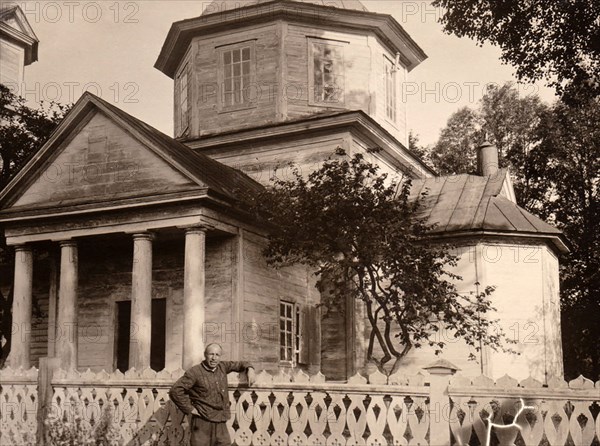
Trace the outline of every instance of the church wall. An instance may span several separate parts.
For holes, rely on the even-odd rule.
[[[384,56],[395,62],[395,55],[389,52],[374,35],[361,35],[348,32],[339,32],[301,25],[289,24],[285,37],[286,80],[288,87],[285,95],[287,106],[287,119],[295,119],[317,113],[345,110],[362,110],[375,118],[379,123],[402,143],[407,145],[405,106],[401,94],[401,87],[406,75],[405,67],[401,67],[396,75],[396,95],[397,113],[396,122],[392,123],[385,115],[385,97]],[[311,89],[308,76],[311,76],[310,43],[317,38],[344,46],[344,101],[337,104],[315,104],[310,97],[315,93]]]
[[[277,269],[268,266],[262,254],[266,242],[264,238],[245,232],[243,244],[243,279],[244,299],[242,335],[243,343],[243,358],[253,363],[259,369],[275,371],[279,368],[290,369],[289,364],[279,363],[279,309],[280,300],[300,305],[303,316],[301,331],[302,341],[301,368],[316,373],[320,359],[320,330],[318,326],[318,315],[314,307],[319,301],[319,295],[314,286],[314,279],[305,267],[299,266]]]
[[[240,146],[232,147],[226,149],[218,148],[213,151],[203,149],[203,153],[227,165],[240,170],[259,182],[265,185],[269,184],[271,177],[275,174],[282,178],[293,179],[289,162],[293,163],[299,167],[303,175],[318,169],[329,156],[333,155],[337,147],[349,148],[348,133],[341,132],[299,139],[287,139],[249,147]]]
[[[190,115],[190,137],[236,130],[241,128],[276,122],[277,103],[276,96],[279,68],[279,24],[272,24],[248,27],[235,33],[227,32],[216,34],[208,38],[197,37],[192,40],[190,82],[190,99],[189,103]],[[220,98],[224,87],[219,76],[219,60],[221,48],[227,45],[232,45],[241,42],[249,42],[254,45],[255,55],[254,66],[256,70],[254,80],[244,92],[251,100],[251,104],[235,109],[222,108]],[[178,109],[178,102],[176,97],[176,109]]]
[[[347,110],[362,110],[369,114],[369,75],[371,60],[366,36],[347,32],[330,31],[316,26],[309,26],[289,24],[285,44],[288,91],[287,99],[288,117],[292,119],[312,115],[317,113]],[[311,96],[315,91],[309,91],[309,82],[308,77],[311,73],[309,55],[309,39],[320,39],[341,45],[344,49],[344,101],[338,103],[311,105]]]
[[[493,330],[502,329],[508,339],[518,341],[514,344],[504,344],[517,351],[520,355],[494,352],[490,347],[484,347],[482,352],[478,352],[460,339],[454,338],[453,333],[442,330],[432,338],[436,341],[442,341],[447,344],[441,355],[436,357],[433,348],[426,346],[411,350],[402,361],[400,373],[415,374],[439,358],[443,358],[458,366],[465,375],[474,376],[482,373],[494,378],[509,374],[518,379],[525,379],[530,375],[543,382],[547,373],[549,378],[554,374],[562,376],[562,353],[560,333],[560,315],[558,287],[558,260],[547,246],[540,244],[524,244],[507,238],[505,242],[485,242],[457,247],[458,265],[452,270],[464,280],[456,282],[458,291],[462,294],[482,292],[487,285],[496,287],[490,298],[497,311],[488,314],[491,319],[499,319]],[[370,333],[369,321],[359,318],[356,322],[358,329],[364,336],[356,340],[356,349],[360,352],[361,345]],[[364,366],[366,357],[358,355],[357,360],[358,370],[367,373],[374,372],[375,366],[369,363]],[[468,360],[469,354],[475,355],[476,360]]]
[[[534,245],[499,243],[499,244],[482,244],[482,253],[485,282],[497,286],[491,298],[498,311],[499,325],[510,339],[517,341],[513,348],[521,354],[518,356],[495,352],[491,354],[491,372],[495,378],[508,373],[517,379],[525,379],[530,375],[543,382],[552,376],[563,376],[561,337],[560,330],[558,263],[556,257],[548,247],[542,244]]]
[[[17,92],[21,89],[23,80],[25,53],[24,48],[16,45],[3,39],[0,39],[0,59],[2,67],[0,70],[0,82],[10,88],[15,88]]]

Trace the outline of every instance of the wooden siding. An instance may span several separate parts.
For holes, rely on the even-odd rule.
[[[179,173],[128,133],[101,113],[96,113],[71,140],[14,204],[14,206],[28,206],[73,203],[108,200],[139,195],[152,195],[152,193],[171,192],[188,189],[195,184]]]
[[[281,140],[271,143],[249,147],[238,146],[225,149],[206,150],[202,152],[222,163],[240,170],[262,184],[267,185],[274,174],[284,178],[292,179],[290,163],[294,163],[304,175],[318,169],[327,158],[332,155],[337,147],[343,147],[348,149],[347,134],[341,132],[336,134],[319,136],[297,140]]]
[[[0,39],[0,63],[2,67],[0,70],[0,83],[1,83],[12,88],[16,87],[19,92],[23,82],[24,62],[25,52],[23,48],[10,43],[3,39]]]
[[[207,38],[197,37],[193,39],[192,61],[190,75],[191,100],[188,101],[190,105],[190,137],[192,138],[207,134],[217,133],[247,127],[276,122],[277,108],[277,96],[280,46],[279,36],[281,31],[278,23],[244,28],[234,33],[221,33]],[[249,106],[230,110],[222,110],[220,106],[220,97],[223,87],[219,82],[219,62],[220,49],[226,45],[233,45],[244,41],[253,42],[255,50],[255,77],[247,92],[251,98],[257,98]]]
[[[322,28],[291,24],[287,28],[285,41],[286,77],[283,81],[287,88],[285,96],[287,105],[287,119],[293,119],[330,110],[334,111],[342,109],[355,110],[362,110],[374,117],[380,124],[405,145],[407,138],[405,112],[405,105],[401,99],[401,88],[406,76],[406,69],[402,66],[397,73],[397,120],[393,124],[385,117],[385,88],[383,66],[384,55],[395,61],[395,55],[390,53],[374,35],[361,34],[328,30]],[[344,103],[330,106],[320,105],[311,105],[308,76],[312,73],[309,59],[311,38],[316,38],[344,45],[344,76],[345,80]]]
[[[262,253],[266,242],[264,238],[245,232],[243,253],[244,269],[244,305],[242,334],[244,358],[254,363],[259,369],[276,370],[279,364],[286,369],[287,365],[279,363],[279,300],[300,304],[303,309],[313,308],[319,301],[319,296],[314,287],[314,283],[305,267],[299,266],[275,270],[267,265]],[[302,364],[301,368],[308,370],[318,369],[320,345],[320,340],[312,334],[319,331],[310,329],[316,325],[314,321],[305,324],[301,332],[304,342],[303,348],[310,348],[306,341],[314,345],[308,356],[309,364]],[[318,317],[313,309],[312,318]]]

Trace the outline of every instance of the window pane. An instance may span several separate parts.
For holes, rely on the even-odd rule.
[[[250,73],[250,62],[243,62],[242,67],[243,67],[242,72],[245,75],[249,75]]]
[[[235,77],[239,77],[241,73],[241,68],[240,64],[234,64],[233,67],[233,76]]]
[[[242,60],[250,60],[250,48],[243,48],[242,53]]]
[[[231,63],[231,52],[225,52],[224,55],[224,64],[227,65]]]
[[[233,62],[239,62],[240,60],[240,50],[233,50]]]

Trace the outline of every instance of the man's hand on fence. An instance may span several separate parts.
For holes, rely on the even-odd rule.
[[[247,370],[247,375],[248,383],[251,387],[256,381],[256,373],[254,369],[255,368],[249,367]]]

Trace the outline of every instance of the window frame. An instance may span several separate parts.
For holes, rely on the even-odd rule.
[[[295,367],[301,363],[302,353],[302,341],[301,337],[302,329],[302,313],[300,304],[282,299],[280,299],[279,304],[279,363]],[[291,309],[291,314],[289,318],[287,312],[282,316],[282,308]],[[287,331],[287,321],[291,322],[291,331]],[[287,344],[288,336],[288,332],[291,336],[291,346]],[[291,358],[287,357],[288,348],[291,348]],[[282,345],[282,334],[285,341]],[[286,356],[282,358],[283,350]],[[282,322],[285,324],[282,329]]]
[[[385,55],[383,57],[384,87],[384,107],[385,111],[384,113],[385,119],[393,125],[397,125],[398,113],[398,104],[397,100],[398,96],[398,80],[396,63]],[[391,87],[391,105],[390,102],[390,85]],[[390,108],[392,111],[392,116],[389,115]]]
[[[345,49],[348,45],[348,42],[336,40],[311,37],[308,37],[308,101],[309,105],[314,106],[334,108],[345,108],[346,84],[345,53]],[[340,86],[336,84],[339,88],[341,99],[333,101],[316,100],[316,94],[315,75],[315,46],[330,46],[339,48],[341,52],[341,74],[335,74],[333,75],[343,80],[343,85]]]
[[[241,51],[245,48],[249,48],[249,79],[248,86],[256,85],[256,39],[251,39],[240,42],[218,46],[216,48],[218,60],[217,65],[219,89],[218,100],[218,112],[227,112],[248,109],[257,107],[258,94],[256,97],[247,97],[244,93],[245,88],[243,86],[240,91],[242,102],[231,104],[226,104],[225,99],[225,85],[226,81],[225,70],[225,53],[236,51]],[[240,71],[240,75],[243,79],[243,67]],[[240,62],[243,64],[242,56],[240,56]],[[233,91],[235,95],[235,90],[231,90]]]
[[[177,104],[177,123],[178,127],[177,136],[180,137],[185,135],[189,128],[190,124],[190,113],[189,88],[190,84],[189,79],[189,62],[185,61],[182,66],[178,71],[176,76]],[[185,78],[185,87],[182,87],[182,81]],[[185,99],[185,114],[184,111],[183,99]],[[183,90],[185,88],[185,93]]]

